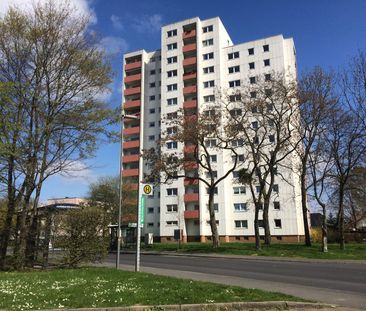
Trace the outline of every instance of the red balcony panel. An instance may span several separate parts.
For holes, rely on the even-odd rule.
[[[123,131],[125,136],[126,135],[139,134],[140,132],[140,127],[131,127],[129,128],[125,128]]]
[[[185,95],[195,93],[197,92],[197,86],[195,85],[191,85],[193,86],[188,86],[183,88],[183,94]]]
[[[139,119],[133,119],[125,118],[123,119],[125,124],[138,121],[139,123]],[[140,117],[140,113],[134,113],[136,114],[131,114],[137,117]]]
[[[184,184],[185,186],[198,185],[199,181],[200,180],[196,179],[185,178],[184,180]]]
[[[183,108],[186,109],[193,109],[197,108],[197,100],[189,100],[191,101],[187,101],[183,102]]]
[[[124,78],[124,82],[127,83],[136,81],[140,81],[142,76],[140,72],[139,74],[135,74],[133,75],[127,76]]]
[[[141,92],[141,87],[132,87],[134,88],[129,88],[124,90],[124,95],[127,96],[131,95],[140,94]]]
[[[198,168],[198,163],[194,161],[185,161],[183,165],[185,170],[193,170]]]
[[[196,30],[194,29],[192,30],[183,32],[183,39],[186,39],[191,38],[196,36]]]
[[[190,154],[195,152],[196,146],[194,145],[187,145],[189,146],[185,146],[184,149],[184,153]]]
[[[142,66],[142,62],[140,61],[135,62],[126,64],[125,65],[125,71],[131,70],[133,69],[140,68]]]
[[[133,190],[138,190],[139,184],[137,183],[133,183],[135,184],[130,184],[130,189]]]
[[[140,108],[141,106],[141,101],[139,100],[135,100],[131,101],[126,101],[124,104],[124,109]]]
[[[188,203],[191,202],[198,202],[199,200],[199,194],[197,193],[190,193],[188,194],[184,194],[184,202]]]
[[[125,163],[138,162],[140,157],[137,153],[136,155],[124,155],[123,158],[123,163]]]
[[[197,47],[196,43],[190,43],[192,44],[184,45],[183,48],[183,52],[186,52],[195,51]]]
[[[122,176],[125,177],[134,177],[139,175],[139,169],[124,169],[122,172]]]
[[[133,141],[127,141],[123,143],[123,149],[129,149],[138,148],[140,146],[140,142],[139,140],[135,140]]]
[[[185,211],[184,212],[184,219],[199,219],[199,210],[187,210]]]
[[[183,75],[183,79],[184,81],[188,80],[195,79],[197,78],[197,72],[188,72],[190,73],[186,73]]]
[[[191,57],[189,58],[183,59],[183,66],[187,66],[194,65],[197,63],[197,58],[195,57]]]

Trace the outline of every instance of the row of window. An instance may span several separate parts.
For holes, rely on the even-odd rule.
[[[241,52],[237,51],[228,54],[228,60],[236,59],[240,57],[240,53]],[[266,44],[262,46],[263,50],[263,52],[269,52],[269,46],[270,45]],[[255,54],[255,50],[254,48],[250,48],[247,50],[248,54],[249,55],[253,55]]]
[[[202,31],[203,33],[212,32],[213,30],[213,25],[207,25],[209,26],[202,27]],[[177,29],[175,29],[167,31],[167,37],[172,37],[177,36]]]

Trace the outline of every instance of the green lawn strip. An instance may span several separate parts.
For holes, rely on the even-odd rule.
[[[230,254],[238,255],[259,256],[290,257],[322,259],[337,259],[366,260],[366,243],[362,243],[346,244],[346,250],[341,251],[338,244],[330,244],[328,247],[328,253],[321,252],[321,244],[315,244],[311,247],[307,247],[302,244],[274,244],[269,247],[263,246],[261,251],[257,251],[254,244],[250,243],[222,243],[219,248],[213,249],[211,243],[191,243],[181,244],[179,249],[176,243],[167,244],[156,243],[152,246],[146,247],[145,249],[160,251],[173,251],[193,253],[207,253]]]
[[[82,268],[78,269],[29,272],[0,272],[0,309],[17,310],[68,308],[109,307],[140,305],[151,305],[201,303],[228,302],[279,301],[303,301],[302,299],[283,294],[267,292],[255,289],[248,289],[211,283],[186,280],[143,273],[129,272],[107,268]]]

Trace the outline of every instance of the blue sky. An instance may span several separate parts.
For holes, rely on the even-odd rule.
[[[95,21],[91,26],[100,36],[103,44],[108,50],[113,59],[113,66],[115,73],[115,80],[111,86],[112,92],[111,96],[107,98],[111,106],[115,107],[121,104],[121,70],[122,56],[124,52],[141,49],[150,50],[158,49],[160,45],[160,26],[197,16],[203,19],[219,16],[235,44],[283,33],[284,37],[293,37],[297,51],[297,59],[299,71],[309,70],[316,65],[320,65],[326,68],[332,67],[337,68],[346,64],[349,58],[360,50],[366,51],[366,0],[322,0],[313,1],[267,0],[247,1],[189,0],[180,1],[174,0],[137,0],[133,1],[119,0],[74,0],[75,4],[85,11],[93,12]],[[113,145],[101,145],[94,159],[90,160],[87,165],[92,167],[74,174],[79,177],[74,178],[57,176],[52,178],[46,183],[42,196],[43,200],[54,197],[73,196],[82,196],[87,193],[88,183],[95,180],[99,176],[118,174],[119,160],[119,144]],[[13,3],[26,0],[3,0],[7,3]],[[83,163],[78,166],[83,167]]]

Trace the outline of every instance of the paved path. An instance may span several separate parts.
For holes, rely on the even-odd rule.
[[[220,283],[280,292],[316,301],[341,305],[350,308],[357,308],[366,310],[366,263],[324,261],[323,262],[308,260],[297,261],[293,259],[288,260],[284,259],[279,260],[267,258],[250,258],[243,256],[206,256],[172,255],[150,254],[142,254],[141,261],[141,271],[165,275]],[[121,269],[133,270],[134,254],[121,254]],[[115,254],[111,254],[103,264],[113,266],[115,262]]]

